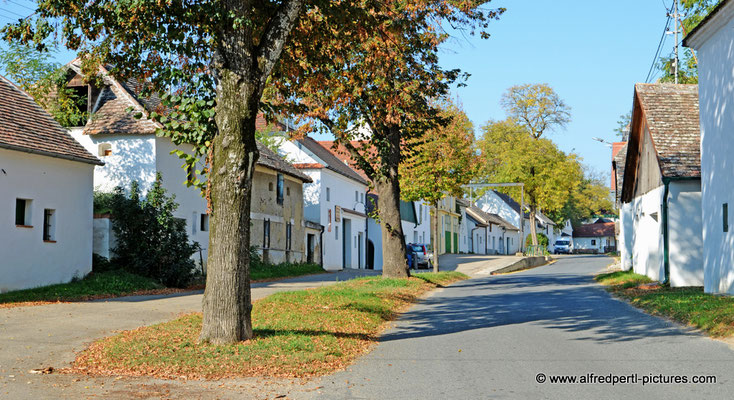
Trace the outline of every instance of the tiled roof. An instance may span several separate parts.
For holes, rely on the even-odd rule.
[[[312,182],[312,179],[297,169],[292,165],[284,160],[270,149],[258,142],[257,146],[260,154],[258,159],[257,164],[296,178],[308,183]]]
[[[698,85],[654,84],[637,84],[635,88],[640,105],[644,113],[655,148],[657,152],[662,175],[666,177],[700,177],[701,164],[700,155],[700,135]]]
[[[325,167],[325,166],[319,163],[297,163],[293,164],[293,166],[298,169],[320,169]]]
[[[499,215],[485,212],[480,209],[474,205],[472,205],[466,209],[467,214],[483,224],[494,224],[503,227],[507,230],[515,231],[519,231],[519,229],[515,227],[507,221],[500,217]]]
[[[91,154],[80,144],[27,94],[0,75],[0,148],[22,151],[98,165],[105,165]]]
[[[609,222],[607,223],[598,223],[592,224],[582,225],[578,227],[573,230],[573,237],[602,237],[615,236],[615,222]]]
[[[156,95],[145,99],[139,95],[143,87],[137,80],[131,79],[126,82],[119,82],[111,76],[106,68],[100,66],[99,71],[105,86],[101,88],[98,100],[94,104],[91,117],[84,128],[84,134],[92,135],[97,134],[138,134],[143,135],[154,134],[158,126],[156,122],[147,118],[148,112],[155,110],[159,111],[160,101]],[[81,64],[78,58],[65,65],[77,74],[81,76]],[[143,112],[143,117],[138,119],[133,116],[137,112]],[[135,112],[127,111],[131,106]]]
[[[615,181],[616,187],[612,188],[616,190],[615,196],[618,203],[620,203],[623,184],[623,180],[626,160],[627,152],[627,142],[625,142],[623,147],[618,151],[614,157],[613,161],[616,167]]]
[[[350,166],[350,168],[366,181],[369,182],[370,180],[364,171],[361,170],[354,162],[351,157],[351,155],[348,151],[344,146],[340,144],[336,145],[334,141],[318,141],[319,144],[330,151],[333,155],[344,163]],[[360,141],[351,141],[352,146],[358,149],[361,149],[364,143]]]
[[[365,185],[370,183],[364,178],[357,172],[335,155],[333,151],[325,147],[322,144],[307,136],[296,140],[300,143],[307,149],[327,164],[326,168],[331,170]]]

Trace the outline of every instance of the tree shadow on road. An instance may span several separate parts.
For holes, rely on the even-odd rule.
[[[602,288],[594,283],[589,275],[565,274],[538,274],[534,275],[515,275],[469,280],[451,286],[441,293],[424,300],[418,306],[402,315],[395,328],[387,332],[380,338],[382,342],[447,334],[472,330],[520,324],[532,324],[568,332],[587,332],[586,336],[576,336],[574,340],[590,340],[604,342],[621,342],[681,335],[699,335],[693,331],[680,327],[659,318],[643,314],[624,302],[615,300]]]

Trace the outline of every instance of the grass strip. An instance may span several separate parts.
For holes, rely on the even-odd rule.
[[[148,278],[122,271],[110,271],[106,272],[93,273],[82,279],[63,284],[58,284],[29,289],[8,292],[0,294],[0,306],[16,303],[35,303],[91,300],[91,299],[117,296],[144,291],[155,291],[163,289],[161,285]]]
[[[673,288],[657,285],[645,285],[653,282],[648,277],[631,272],[625,271],[598,275],[595,279],[602,284],[607,286],[609,291],[651,314],[667,317],[679,322],[701,329],[712,337],[726,337],[734,335],[734,297],[720,296],[704,293],[702,287],[693,287]]]
[[[384,279],[380,277],[361,278],[316,289],[277,293],[255,303],[253,310],[254,339],[231,345],[215,345],[197,341],[203,319],[200,313],[184,315],[172,321],[128,331],[97,341],[79,355],[71,368],[67,372],[102,375],[152,376],[173,379],[212,379],[249,376],[302,377],[326,374],[344,368],[367,351],[391,320],[424,293],[434,288],[467,278],[464,274],[453,272],[435,273],[423,273],[407,279]]]
[[[299,263],[286,263],[275,265],[260,263],[253,263],[250,270],[251,280],[256,281],[264,281],[290,277],[294,277],[314,274],[325,273],[324,269],[317,264]]]

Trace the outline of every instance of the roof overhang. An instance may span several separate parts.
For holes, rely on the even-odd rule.
[[[702,45],[731,20],[734,16],[734,2],[729,0],[724,0],[710,13],[683,39],[683,46],[698,50]]]

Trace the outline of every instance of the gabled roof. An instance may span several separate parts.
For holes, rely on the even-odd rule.
[[[0,75],[0,148],[26,152],[97,165],[104,165],[104,163],[92,155],[80,144],[26,93],[6,79]]]
[[[258,150],[260,154],[258,159],[257,164],[296,178],[308,183],[312,182],[312,179],[297,169],[292,165],[284,160],[270,149],[258,142],[257,143]]]
[[[700,131],[698,85],[664,84],[637,84],[635,88],[636,98],[640,105],[657,153],[663,177],[700,177],[701,160],[700,155]]]
[[[100,91],[98,98],[92,108],[92,113],[89,120],[83,130],[84,134],[92,135],[97,134],[138,134],[143,135],[154,134],[159,125],[147,117],[148,113],[160,105],[160,101],[155,95],[144,99],[139,95],[143,87],[137,80],[133,79],[121,83],[111,76],[105,67],[99,66],[99,73],[105,85]],[[67,67],[81,77],[82,73],[79,58],[67,63]],[[143,113],[143,117],[138,119],[134,116],[137,111]],[[131,106],[135,112],[126,111]]]
[[[519,229],[515,227],[510,223],[499,216],[500,215],[485,212],[473,204],[466,208],[466,214],[481,223],[485,225],[493,224],[504,228],[511,231],[519,231]]]
[[[520,204],[515,201],[512,197],[504,193],[494,190],[493,191],[497,196],[514,210],[518,214],[520,214]],[[537,210],[536,217],[541,223],[552,225],[557,225],[541,212]],[[530,219],[530,215],[527,211],[522,214],[525,219]]]
[[[349,166],[354,171],[361,176],[364,180],[369,182],[370,180],[366,173],[357,166],[352,159],[350,154],[346,148],[342,144],[338,144],[334,141],[318,141],[318,143],[328,150],[338,159]],[[352,146],[359,149],[363,146],[363,142],[359,141],[351,141]]]
[[[592,224],[582,225],[574,229],[573,233],[573,237],[611,237],[615,236],[615,222],[609,222],[607,223],[598,223]]]
[[[625,141],[624,144],[613,157],[614,181],[614,187],[617,204],[621,201],[621,197],[623,184],[623,180],[628,147]]]
[[[314,154],[319,159],[326,163],[326,168],[338,173],[346,177],[365,185],[370,183],[357,172],[344,162],[337,157],[332,151],[310,137],[307,136],[296,140],[304,147]]]

